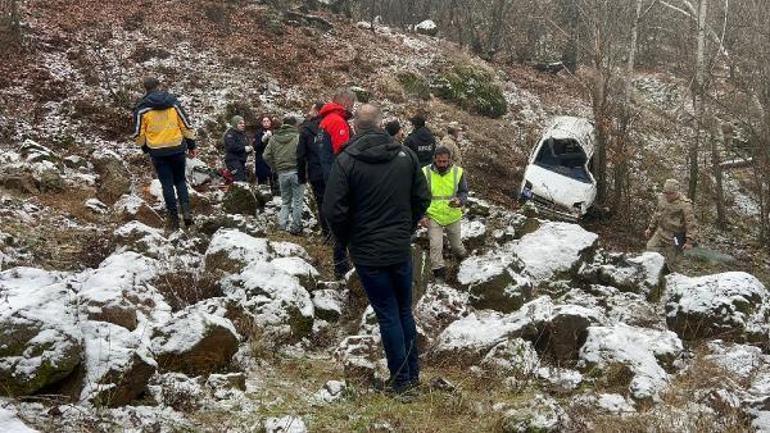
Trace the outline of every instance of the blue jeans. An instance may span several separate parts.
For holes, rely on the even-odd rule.
[[[178,215],[177,198],[186,218],[189,217],[190,206],[189,205],[189,198],[185,175],[186,157],[185,152],[166,156],[153,156],[152,161],[162,188],[163,196],[167,212],[173,217]]]
[[[299,183],[298,179],[297,170],[284,172],[278,174],[279,184],[282,202],[279,218],[279,226],[285,230],[289,229],[298,231],[302,229],[302,216],[304,201],[304,185]],[[290,214],[292,220],[291,227],[289,227],[289,218]]]
[[[397,390],[402,389],[411,382],[417,382],[419,377],[418,351],[416,341],[417,335],[415,322],[412,311],[412,263],[410,259],[403,263],[385,267],[375,267],[356,265],[356,269],[368,298],[374,310],[379,324],[381,336],[391,377],[392,387]]]

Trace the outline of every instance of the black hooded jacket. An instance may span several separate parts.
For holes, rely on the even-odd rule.
[[[348,246],[354,263],[359,265],[382,267],[402,263],[411,257],[411,237],[419,221],[424,215],[431,201],[425,178],[421,171],[417,157],[412,151],[396,142],[385,131],[369,130],[361,133],[348,143],[341,154],[336,159],[329,178],[323,202],[323,212],[335,237]]]
[[[422,167],[432,163],[436,146],[436,141],[432,132],[426,126],[421,126],[414,130],[404,141],[404,145],[410,148],[417,156]]]
[[[318,148],[314,145],[316,136],[319,130],[319,125],[322,118],[320,115],[306,120],[299,126],[300,137],[297,149],[298,177],[301,184],[303,184],[307,181],[315,182],[323,180],[323,172]]]

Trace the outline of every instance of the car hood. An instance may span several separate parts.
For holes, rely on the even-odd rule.
[[[573,205],[579,202],[583,203],[581,209],[581,215],[586,213],[595,200],[596,194],[596,187],[594,183],[586,183],[560,174],[537,165],[532,164],[528,166],[525,174],[524,185],[528,182],[532,184],[532,192],[537,195],[553,202],[568,209],[573,209]]]

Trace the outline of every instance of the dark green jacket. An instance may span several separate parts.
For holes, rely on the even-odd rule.
[[[269,140],[263,156],[266,162],[270,165],[274,172],[280,173],[295,170],[297,170],[297,149],[299,141],[299,131],[295,126],[283,125],[274,134]]]

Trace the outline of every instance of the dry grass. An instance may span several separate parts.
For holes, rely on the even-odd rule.
[[[186,307],[207,299],[224,296],[218,279],[214,276],[207,273],[200,273],[188,271],[179,271],[158,276],[153,283],[154,287],[162,294],[174,311],[182,310]]]

